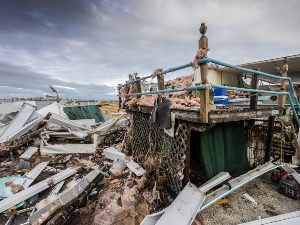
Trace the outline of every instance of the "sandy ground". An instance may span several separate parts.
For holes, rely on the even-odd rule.
[[[200,213],[205,225],[230,225],[243,223],[256,220],[261,216],[261,218],[265,218],[300,210],[300,200],[294,200],[283,195],[277,192],[277,184],[266,181],[258,178],[237,190],[228,196],[227,197],[229,202],[225,204],[221,205],[212,206]],[[257,205],[253,203],[243,196],[244,193],[248,193],[258,203]]]

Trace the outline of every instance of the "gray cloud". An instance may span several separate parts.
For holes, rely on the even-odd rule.
[[[198,29],[201,23],[205,21],[208,28],[207,34],[211,50],[209,56],[229,63],[238,64],[300,53],[300,43],[297,39],[300,35],[300,22],[299,1],[293,0],[283,2],[278,0],[255,1],[251,0],[237,1],[203,1],[195,0],[185,1],[177,0],[121,1],[73,0],[47,1],[33,0],[25,1],[17,0],[15,1],[2,1],[0,11],[0,61],[5,61],[10,70],[25,67],[27,76],[32,80],[42,74],[40,83],[47,85],[53,82],[57,85],[76,88],[77,92],[73,89],[61,89],[71,97],[75,95],[84,98],[99,98],[103,95],[107,96],[106,89],[99,90],[97,86],[106,85],[114,87],[126,80],[129,73],[138,72],[140,76],[150,75],[154,68],[168,68],[182,65],[191,61],[196,53],[198,40],[200,36]],[[35,85],[25,87],[22,83],[26,83],[26,78],[20,78],[21,71],[19,70],[16,79],[8,78],[6,74],[1,72],[0,78],[4,86],[31,89],[34,94]],[[167,79],[180,75],[191,74],[193,70],[189,69],[167,75]],[[85,93],[83,88],[92,83],[90,90],[98,90]],[[5,89],[5,95],[10,94],[10,89]],[[40,90],[46,93],[46,88]],[[0,98],[4,91],[2,88]]]
[[[67,82],[63,81],[53,78],[48,75],[32,71],[28,68],[23,66],[18,66],[3,62],[0,62],[0,71],[1,77],[5,82],[1,83],[0,95],[8,97],[16,96],[20,97],[22,94],[26,97],[52,95],[49,85],[53,85],[61,97],[81,99],[83,95],[85,99],[91,99],[89,100],[98,99],[109,99],[111,100],[116,99],[116,88],[105,85],[99,85],[91,83],[83,84],[78,83],[74,82]]]

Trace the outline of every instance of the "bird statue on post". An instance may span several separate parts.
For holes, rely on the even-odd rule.
[[[206,28],[205,23],[201,23],[201,27],[199,28],[199,32],[202,34],[199,40],[199,49],[207,49],[208,47],[208,39],[205,35],[205,34],[207,30],[207,26]]]
[[[203,36],[206,32],[207,30],[207,26],[206,28],[205,23],[201,23],[201,27],[199,29],[200,32]]]

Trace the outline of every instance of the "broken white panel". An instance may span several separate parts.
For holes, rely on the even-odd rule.
[[[27,120],[25,124],[27,124],[34,120],[38,119],[38,118],[42,115],[38,114],[35,110]]]
[[[76,120],[71,120],[81,126],[89,126],[94,125],[96,124],[95,119],[80,119]]]
[[[21,202],[44,190],[50,187],[51,184],[56,184],[65,179],[71,176],[77,172],[77,171],[73,169],[67,168],[67,169],[42,181],[11,196],[1,201],[0,202],[0,213],[1,213],[13,206],[16,205]]]
[[[112,119],[108,120],[101,125],[92,132],[100,135],[105,135],[118,121],[125,113],[123,114],[116,119],[114,120]]]
[[[287,164],[284,164],[280,166],[288,173],[292,173],[291,174],[295,179],[298,183],[299,185],[300,183],[300,177],[298,173],[292,168]]]
[[[276,165],[271,162],[266,163],[246,173],[227,182],[231,185],[231,190],[228,185],[224,185],[220,188],[207,195],[202,207],[199,211],[200,212],[202,211],[216,202],[222,199],[233,192],[234,191],[246,184],[265,173],[279,167],[279,165]]]
[[[56,145],[42,146],[42,148],[40,150],[41,155],[58,154],[70,154],[83,153],[87,153],[92,154],[90,153],[95,153],[96,149],[96,148],[94,144],[66,144],[62,145]]]
[[[119,152],[116,148],[112,147],[108,147],[110,148],[104,149],[103,154],[105,157],[111,160],[117,161],[115,160],[119,159],[125,161],[125,154],[121,152]]]
[[[205,193],[213,187],[218,185],[223,182],[227,180],[231,177],[229,173],[227,172],[221,172],[215,176],[211,179],[202,185],[201,186],[199,189],[201,191]]]
[[[55,114],[53,113],[50,117],[49,122],[58,125],[67,127],[72,128],[80,129],[81,130],[92,131],[92,129],[88,127],[79,125],[78,123],[74,122],[74,120],[71,120],[67,118],[62,117],[61,115]]]
[[[56,102],[54,102],[49,105],[37,111],[40,114],[45,116],[50,112],[52,114],[57,114],[65,118],[68,118],[66,114],[64,113],[63,108],[64,106]]]
[[[100,173],[104,167],[104,166],[101,168],[98,167],[100,166],[96,166],[92,167],[93,169],[93,171],[89,172],[85,177],[90,184]]]
[[[37,119],[25,125],[20,129],[18,130],[14,133],[8,136],[8,140],[10,141],[15,140],[17,139],[31,130],[35,130],[37,127],[37,125],[45,118],[42,116]]]
[[[45,168],[47,166],[49,162],[44,162],[40,163],[35,167],[28,173],[24,176],[26,179],[27,177],[27,179],[24,185],[23,186],[25,189],[29,187],[38,176]]]
[[[50,196],[52,194],[56,194],[57,195],[62,187],[64,185],[65,181],[61,181],[61,182],[57,184],[53,190],[51,191]]]
[[[157,222],[156,225],[163,224],[161,225],[170,224],[191,224],[193,221],[198,211],[206,198],[205,193],[201,192],[197,187],[189,182],[180,193],[168,209]]]
[[[61,204],[64,205],[65,205],[76,197],[80,195],[89,184],[90,183],[99,175],[103,167],[100,170],[99,166],[95,166],[93,171],[90,172],[82,179],[72,188],[71,189],[67,189],[58,196],[58,198]]]
[[[175,113],[173,112],[171,112],[171,128],[169,129],[165,129],[164,127],[164,132],[168,134],[169,136],[174,137],[175,127]]]
[[[157,222],[161,217],[169,208],[170,206],[160,211],[146,216],[141,223],[141,225],[155,225]]]
[[[1,126],[0,129],[0,137],[1,135],[4,131],[9,125],[8,123],[7,125]]]
[[[60,207],[61,205],[58,199],[55,200],[49,203],[39,210],[31,214],[29,218],[29,224],[35,224],[36,221],[42,217],[42,215],[47,213],[54,205],[58,205]]]
[[[126,124],[130,122],[130,119],[128,118],[125,118],[121,119],[115,124],[120,127],[124,127]]]
[[[69,132],[54,132],[50,131],[49,134],[49,136],[53,137],[57,137],[65,139],[72,139],[85,140],[82,138],[80,138]]]
[[[36,147],[30,147],[18,158],[23,159],[28,159],[38,151],[38,148]]]
[[[16,132],[21,129],[33,112],[36,109],[31,106],[26,104],[24,106],[14,118],[9,125],[0,136],[0,144],[9,140],[8,137],[12,134]]]
[[[5,124],[9,124],[19,112],[11,112],[13,113],[5,114],[1,115],[0,113],[0,121]],[[4,124],[0,125],[3,126],[3,125]]]
[[[138,176],[141,176],[145,174],[146,172],[141,166],[132,160],[128,157],[125,157],[125,163],[128,168],[135,174]]]
[[[87,178],[84,178],[80,180],[73,188],[65,190],[65,191],[60,194],[59,193],[58,200],[60,201],[61,205],[65,205],[72,200],[81,194],[84,190],[89,184],[89,182],[85,179]]]
[[[8,103],[0,104],[0,115],[5,114],[9,114],[13,112],[17,112],[21,110],[24,103],[25,102],[14,102],[12,103]]]
[[[300,211],[295,211],[297,212],[293,212],[276,216],[274,216],[267,218],[262,219],[244,223],[238,225],[263,225],[267,224],[276,225],[287,225],[285,224],[292,225],[299,225],[300,223]]]
[[[69,127],[68,129],[69,133],[74,135],[79,138],[85,138],[88,134],[89,133],[83,131],[77,130],[79,131],[72,131]]]

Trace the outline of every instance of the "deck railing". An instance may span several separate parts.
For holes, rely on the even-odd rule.
[[[215,64],[234,69],[242,71],[247,72],[263,75],[269,77],[276,78],[282,80],[288,80],[290,87],[288,92],[269,91],[265,90],[253,89],[233,87],[213,84],[207,84],[191,87],[180,89],[170,89],[155,91],[146,92],[140,93],[127,94],[124,96],[134,96],[154,94],[172,92],[184,91],[189,90],[197,90],[209,88],[211,87],[216,88],[233,90],[249,92],[262,93],[276,94],[283,95],[287,95],[295,118],[297,122],[298,126],[300,126],[300,123],[293,101],[295,102],[299,113],[300,109],[299,103],[295,95],[295,91],[293,87],[293,84],[290,77],[283,77],[270,74],[259,71],[249,69],[233,65],[209,58],[205,58],[198,61],[198,65],[210,62]],[[173,68],[157,73],[156,76],[158,76],[186,68],[193,66],[193,62],[177,67]],[[124,86],[141,81],[147,79],[154,77],[150,75],[140,79],[133,80],[121,86]]]

